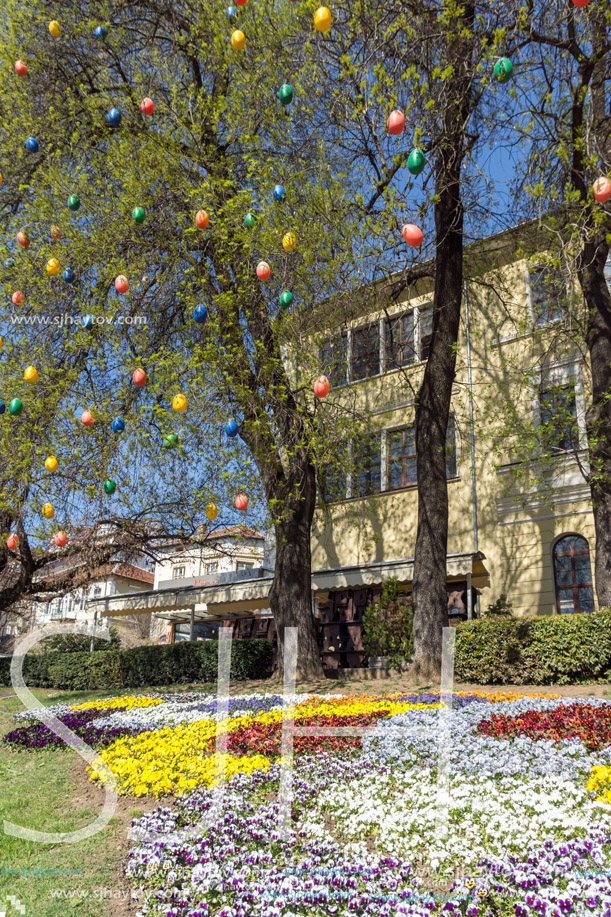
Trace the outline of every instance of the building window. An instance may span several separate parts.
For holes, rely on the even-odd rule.
[[[218,571],[218,562],[211,562],[205,564],[205,570],[206,574],[210,574],[215,573]]]
[[[352,382],[378,375],[380,371],[380,340],[379,321],[352,331]]]
[[[392,490],[416,484],[417,480],[417,468],[415,438],[415,429],[413,424],[400,429],[389,431],[387,435],[388,479],[387,489]],[[446,474],[449,479],[457,476],[457,458],[455,416],[450,415],[448,422],[446,437]]]
[[[353,497],[364,497],[380,491],[381,485],[381,439],[380,434],[376,433],[364,437],[354,443],[354,474]]]
[[[548,267],[536,268],[529,272],[531,304],[534,320],[536,327],[543,327],[562,318],[567,296],[566,286],[562,277],[558,272]]]
[[[80,594],[79,601],[79,611],[84,612],[86,608],[87,598],[86,590],[82,590]]]
[[[185,578],[186,566],[175,566],[172,570],[172,579],[180,579]]]
[[[420,361],[425,361],[429,358],[433,334],[433,308],[428,308],[419,312],[419,318]]]
[[[241,561],[236,561],[236,571],[246,570],[250,570],[254,568],[254,564],[252,563]]]
[[[331,339],[324,343],[321,348],[320,358],[324,373],[328,378],[332,387],[337,387],[347,383],[348,349],[348,336],[345,331],[342,334]]]
[[[577,421],[575,387],[573,383],[554,386],[540,392],[539,397],[540,408],[541,438],[542,443],[546,449],[552,452],[566,451],[579,448],[579,433]]]
[[[412,364],[418,360],[415,347],[415,329],[414,312],[412,311],[398,317],[387,320],[385,328],[386,370],[388,371]]]
[[[54,599],[52,604],[51,613],[52,618],[60,618],[62,611],[61,607],[62,605],[62,601],[61,597],[57,597],[59,598]]]
[[[335,445],[335,454],[320,468],[320,488],[324,502],[332,502],[345,499],[347,495],[348,478],[347,469],[349,461],[349,455],[348,446],[344,441]]]
[[[589,613],[594,611],[593,587],[589,547],[586,539],[579,535],[563,535],[556,543],[553,550],[553,562],[557,612],[561,614],[572,613]]]

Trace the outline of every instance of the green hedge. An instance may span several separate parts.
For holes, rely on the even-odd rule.
[[[567,615],[521,619],[493,618],[461,623],[457,629],[455,676],[457,681],[482,684],[534,684],[539,685],[602,682],[611,682],[611,609],[607,608],[593,614]]]
[[[200,641],[158,646],[146,646],[125,650],[108,650],[91,652],[49,653],[26,656],[24,664],[24,680],[28,686],[83,690],[133,688],[191,682],[216,682],[218,642],[214,641]],[[273,650],[271,643],[263,640],[232,641],[231,677],[236,680],[265,678],[271,670]],[[2,659],[0,663],[0,685],[10,685],[10,659]]]

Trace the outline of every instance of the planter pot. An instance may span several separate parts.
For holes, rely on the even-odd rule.
[[[375,657],[370,657],[368,661],[368,667],[372,669],[386,669],[390,667],[390,657],[386,656],[377,656]]]

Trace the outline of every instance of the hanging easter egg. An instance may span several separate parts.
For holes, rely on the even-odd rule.
[[[90,426],[94,423],[94,419],[92,414],[89,410],[85,410],[81,416],[81,420],[82,424],[86,426]]]
[[[153,99],[146,97],[141,100],[140,107],[141,111],[144,115],[149,116],[153,114],[155,109],[155,105]]]
[[[21,60],[16,60],[14,67],[16,74],[23,77],[27,75],[27,65]]]
[[[231,37],[231,41],[232,47],[236,50],[240,51],[244,49],[246,41],[245,34],[240,30],[235,30]]]
[[[6,543],[9,550],[13,550],[13,551],[17,549],[19,543],[19,539],[17,535],[11,533],[7,539]]]
[[[244,511],[248,508],[248,497],[244,494],[240,492],[235,499],[235,506],[237,510]]]
[[[185,411],[187,406],[187,400],[184,394],[180,393],[175,395],[172,401],[172,407],[177,413],[181,413]]]
[[[63,280],[68,283],[73,283],[75,279],[75,275],[73,270],[69,267],[63,271],[62,276]]]
[[[280,298],[280,303],[283,308],[287,309],[292,305],[293,299],[293,294],[289,291],[282,291]]]
[[[94,321],[94,316],[90,314],[83,316],[81,320],[83,325],[85,329],[89,330],[93,327]]]
[[[24,372],[24,381],[34,385],[38,380],[38,372],[34,366],[28,366]]]
[[[282,244],[283,248],[286,252],[291,252],[296,246],[297,242],[297,238],[294,232],[287,232],[284,236],[282,240]]]
[[[1,398],[0,401],[0,415],[2,415],[4,414],[6,409],[5,403]]]
[[[198,323],[204,323],[207,318],[207,308],[202,304],[200,304],[194,308],[193,315],[194,320]]]
[[[330,390],[330,385],[329,381],[327,377],[322,374],[315,382],[313,387],[314,393],[318,398],[323,398],[327,396]]]
[[[15,266],[15,261],[13,258],[9,258],[5,260],[4,264],[5,268],[10,269],[14,268]]]
[[[63,531],[59,530],[55,535],[54,538],[55,545],[59,547],[65,547],[67,543],[68,539],[67,534]]]
[[[611,180],[605,176],[601,176],[593,183],[593,191],[596,201],[600,203],[606,203],[611,197]]]
[[[9,412],[14,416],[19,416],[22,412],[23,408],[23,404],[19,398],[13,398],[9,404]]]
[[[112,422],[112,428],[113,432],[118,433],[124,431],[125,427],[125,423],[122,417],[116,417]]]
[[[218,515],[218,511],[216,505],[212,503],[208,503],[206,507],[205,513],[207,518],[211,521],[215,519]]]
[[[51,228],[50,233],[51,237],[54,241],[58,241],[62,238],[63,234],[61,228],[54,224]]]
[[[117,127],[120,125],[122,118],[122,114],[120,110],[116,108],[112,108],[108,113],[107,118],[108,122],[111,127]]]
[[[237,423],[235,419],[231,419],[225,426],[225,431],[227,436],[232,438],[238,435],[238,427]]]
[[[405,125],[405,116],[400,110],[393,110],[388,117],[387,122],[387,126],[388,130],[391,135],[398,135],[403,132]]]
[[[19,244],[24,248],[28,248],[30,244],[30,240],[27,234],[23,231],[19,231],[16,237]]]
[[[101,40],[105,39],[107,35],[107,30],[103,25],[99,25],[94,28],[93,33],[95,37]]]
[[[46,519],[50,519],[54,517],[55,513],[54,506],[50,503],[45,503],[42,507],[42,514]]]
[[[68,199],[68,206],[71,211],[77,211],[80,207],[81,203],[80,199],[77,194],[71,194]]]
[[[402,234],[404,239],[407,244],[413,247],[417,247],[421,245],[423,241],[423,233],[420,228],[413,224],[405,224],[402,229]]]
[[[195,221],[196,225],[200,229],[206,229],[209,223],[209,216],[205,210],[199,210],[196,214]]]
[[[513,63],[507,58],[501,58],[496,63],[494,67],[494,75],[499,83],[503,84],[509,81],[513,74]]]
[[[411,174],[417,176],[422,172],[425,166],[425,159],[424,155],[420,149],[415,148],[410,153],[408,160],[408,169]]]
[[[39,145],[37,140],[32,136],[26,139],[26,148],[28,152],[32,153],[36,153],[39,149]]]
[[[58,466],[58,461],[55,456],[51,455],[46,458],[44,464],[45,468],[48,472],[53,473],[57,470]]]
[[[225,13],[226,17],[231,21],[234,21],[237,15],[237,9],[232,5],[226,8]]]
[[[147,380],[147,376],[145,371],[141,368],[137,368],[132,375],[132,380],[134,384],[138,387],[144,386]]]
[[[163,436],[162,447],[168,449],[173,448],[178,445],[178,436],[175,432],[171,434]]]
[[[116,482],[112,479],[106,479],[103,486],[104,491],[107,495],[111,495],[115,493],[117,487]]]
[[[11,300],[13,305],[17,306],[21,305],[24,301],[25,297],[22,291],[16,290],[12,295]]]
[[[283,84],[280,88],[278,94],[279,99],[282,105],[286,106],[290,104],[293,98],[293,92],[292,88],[290,84]]]
[[[250,212],[245,215],[244,221],[246,228],[251,229],[253,228],[256,222],[256,217],[254,213]]]
[[[239,6],[245,6],[247,2],[247,0],[235,0],[236,4]]]
[[[325,32],[330,28],[332,20],[331,14],[328,8],[322,6],[314,13],[314,24],[316,29],[321,32]]]
[[[132,218],[136,224],[143,224],[145,217],[145,213],[144,209],[140,206],[136,206],[132,212]]]
[[[58,21],[54,20],[49,23],[48,27],[50,34],[54,37],[59,37],[61,31],[61,27]]]
[[[286,198],[286,193],[284,188],[281,184],[276,184],[273,190],[273,196],[276,201],[282,201]]]
[[[46,268],[47,271],[50,276],[56,276],[61,269],[61,265],[58,259],[53,257],[47,261]]]
[[[572,0],[574,6],[578,8],[583,8],[587,6],[590,1],[591,0]]]
[[[264,261],[258,263],[256,269],[256,273],[258,278],[263,281],[267,280],[270,277],[271,271],[269,264]]]
[[[123,294],[128,291],[129,285],[127,278],[123,275],[118,275],[115,281],[115,288],[118,293]]]

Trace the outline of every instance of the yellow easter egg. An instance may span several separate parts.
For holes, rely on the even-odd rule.
[[[326,31],[330,28],[332,20],[331,14],[329,9],[323,6],[316,11],[314,18],[314,24],[316,29],[322,32]]]
[[[54,508],[51,503],[45,503],[42,508],[42,514],[45,518],[49,519],[53,518],[55,513]]]
[[[180,413],[184,412],[187,406],[187,400],[185,396],[181,393],[175,395],[172,402],[173,409],[177,412]]]
[[[46,268],[47,271],[50,276],[54,276],[58,274],[61,268],[61,265],[57,258],[53,257],[47,261]]]
[[[58,467],[58,461],[56,457],[51,455],[46,458],[45,463],[45,467],[48,472],[52,473],[56,471]]]
[[[50,34],[54,37],[59,37],[61,31],[61,27],[58,21],[52,20],[49,24],[49,30]]]
[[[244,49],[246,41],[246,38],[244,34],[241,30],[237,30],[232,33],[231,39],[231,43],[233,48],[240,51]]]
[[[217,507],[212,502],[206,506],[206,515],[209,520],[213,520],[217,517],[218,513]]]
[[[37,382],[38,378],[38,373],[35,367],[29,365],[24,372],[24,381],[29,383],[33,383]]]
[[[283,247],[286,252],[291,252],[295,247],[297,243],[297,239],[295,233],[291,232],[287,232],[284,236],[282,242]]]

